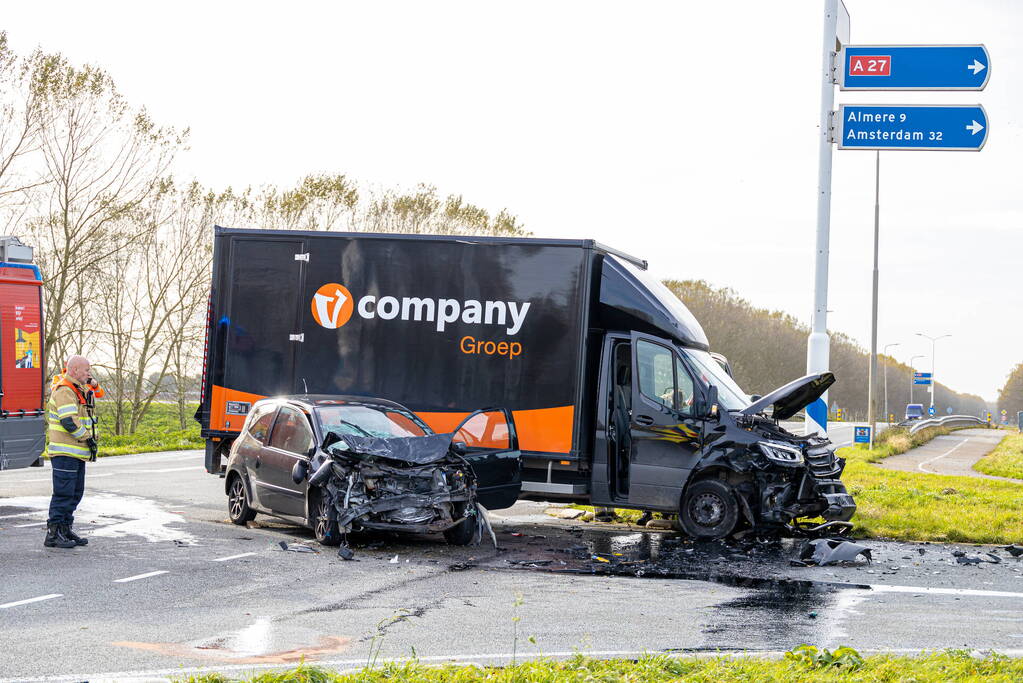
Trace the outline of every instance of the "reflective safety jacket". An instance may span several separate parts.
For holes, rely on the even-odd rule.
[[[86,442],[92,435],[92,429],[95,419],[92,407],[86,397],[87,388],[63,376],[52,390],[47,408],[48,442],[46,456],[70,456],[89,461],[91,454]],[[60,420],[71,417],[74,429],[68,430]]]

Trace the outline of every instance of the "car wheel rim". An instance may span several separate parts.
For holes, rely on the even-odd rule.
[[[725,503],[719,496],[709,493],[705,493],[697,496],[690,502],[690,516],[697,524],[703,527],[715,527],[723,521],[725,514]]]
[[[233,518],[237,519],[241,517],[244,505],[244,494],[241,482],[237,478],[232,485],[230,499],[230,512]]]
[[[317,506],[317,511],[316,536],[322,539],[327,539],[329,527],[328,511],[326,501],[321,496]]]

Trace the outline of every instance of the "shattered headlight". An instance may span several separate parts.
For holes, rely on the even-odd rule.
[[[757,445],[762,453],[770,460],[781,464],[792,465],[801,465],[804,461],[803,456],[801,451],[795,447],[784,444],[764,442],[758,442]]]

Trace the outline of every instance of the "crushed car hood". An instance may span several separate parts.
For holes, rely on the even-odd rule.
[[[772,418],[776,420],[783,420],[787,419],[820,397],[835,381],[834,373],[826,372],[824,373],[807,375],[791,382],[771,392],[741,411],[744,415],[751,415],[763,412],[770,406],[774,406]]]
[[[424,436],[381,438],[345,434],[342,438],[352,452],[357,455],[378,457],[396,461],[420,465],[432,464],[447,457],[453,434],[436,434]]]

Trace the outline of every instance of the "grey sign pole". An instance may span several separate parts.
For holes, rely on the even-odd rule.
[[[875,192],[874,225],[872,287],[871,355],[870,360],[868,383],[868,422],[870,426],[870,435],[869,448],[873,448],[874,437],[876,426],[875,392],[877,369],[877,335],[879,267],[878,263],[879,245],[879,153],[877,150],[875,168]]]

